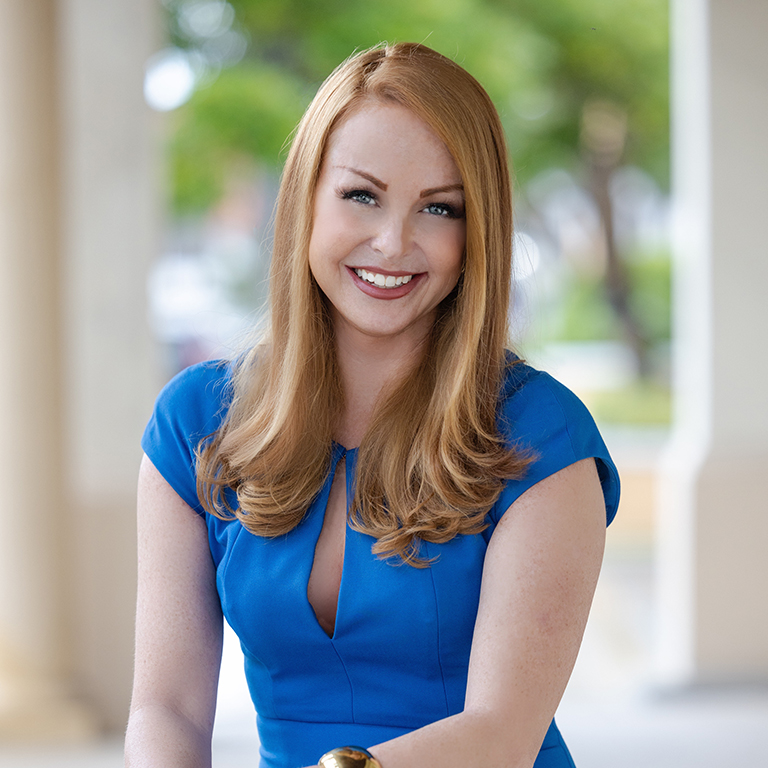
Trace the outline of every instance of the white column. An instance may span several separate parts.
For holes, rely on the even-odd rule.
[[[86,710],[72,700],[68,664],[71,647],[66,630],[67,598],[66,564],[67,505],[62,457],[63,419],[61,336],[61,255],[59,231],[59,143],[56,84],[57,59],[54,3],[46,0],[4,0],[0,8],[0,298],[0,523],[0,739],[31,738],[80,738],[93,732],[93,721]]]
[[[159,4],[154,0],[60,0],[62,97],[62,125],[64,141],[63,193],[65,272],[66,472],[73,511],[70,528],[73,575],[72,630],[75,645],[74,674],[86,699],[97,704],[103,725],[116,730],[124,729],[132,675],[135,598],[135,486],[141,452],[139,442],[157,387],[145,298],[147,266],[158,246],[159,203],[156,180],[158,164],[156,118],[143,101],[144,64],[159,42]]]
[[[659,671],[663,684],[768,681],[768,555],[768,343],[768,242],[764,224],[768,210],[768,86],[765,79],[768,72],[768,4],[763,0],[674,0],[673,5],[673,181],[676,204],[675,333],[674,363],[677,413],[674,436],[664,463],[658,521]]]

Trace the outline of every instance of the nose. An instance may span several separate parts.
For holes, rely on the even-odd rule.
[[[408,216],[392,211],[381,218],[371,243],[373,249],[386,259],[396,259],[408,253],[412,244],[412,228]]]

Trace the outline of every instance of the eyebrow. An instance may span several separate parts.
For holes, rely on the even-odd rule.
[[[355,168],[347,166],[340,165],[335,167],[343,170],[347,170],[369,181],[376,186],[384,191],[388,190],[388,184],[379,179],[371,174]],[[456,183],[425,189],[420,192],[420,198],[424,198],[436,194],[452,191],[459,191],[463,192],[463,184],[459,182]]]
[[[426,189],[421,191],[420,196],[422,198],[445,192],[454,191],[459,191],[463,192],[464,188],[462,183],[458,182],[457,183]]]
[[[376,186],[384,191],[388,190],[388,185],[374,176],[361,170],[347,166],[334,166],[337,168],[350,171],[366,179]]]

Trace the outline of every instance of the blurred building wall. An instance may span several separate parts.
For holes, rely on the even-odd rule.
[[[104,728],[122,729],[126,717],[132,667],[135,564],[134,502],[140,431],[155,392],[153,353],[146,322],[145,281],[148,262],[156,247],[157,183],[152,119],[142,97],[143,64],[158,42],[155,0],[5,0],[0,6],[0,270],[0,414],[5,433],[0,450],[0,708],[0,738],[52,739],[82,737]]]
[[[659,511],[659,670],[662,682],[673,685],[721,683],[768,682],[768,556],[768,361],[764,351],[768,343],[768,247],[764,229],[768,203],[768,88],[766,79],[768,71],[768,4],[763,0],[674,0],[673,13],[673,175],[676,204],[675,338],[674,361],[677,414],[674,438],[665,460]]]

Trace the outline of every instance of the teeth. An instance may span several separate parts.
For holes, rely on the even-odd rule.
[[[370,272],[364,269],[355,269],[356,274],[362,279],[379,287],[384,287],[388,288],[397,287],[412,281],[413,275],[399,276],[386,275]]]

